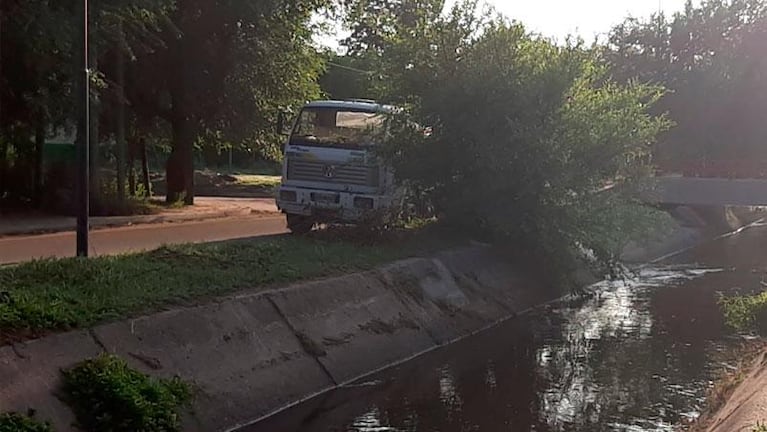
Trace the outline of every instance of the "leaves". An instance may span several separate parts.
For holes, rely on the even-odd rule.
[[[654,112],[667,111],[677,126],[661,136],[656,158],[667,169],[684,171],[711,160],[729,161],[735,159],[741,163],[745,175],[764,174],[760,165],[767,156],[763,143],[767,128],[759,115],[767,109],[767,99],[763,90],[767,84],[767,51],[763,42],[767,36],[767,4],[762,0],[711,0],[694,7],[690,1],[684,12],[670,17],[655,15],[648,20],[630,19],[612,30],[608,46],[604,48],[603,53],[616,79],[625,82],[636,80],[661,84],[670,89],[660,101]],[[716,175],[730,174],[719,171]],[[749,160],[759,161],[753,165]]]
[[[521,25],[483,15],[470,4],[456,7],[452,14],[424,26],[416,40],[405,41],[406,35],[393,45],[393,51],[401,44],[409,50],[409,67],[388,67],[395,76],[390,99],[412,101],[414,122],[435,126],[433,135],[426,138],[407,132],[406,122],[393,136],[386,151],[399,176],[414,188],[419,197],[425,194],[445,219],[462,229],[481,233],[499,242],[513,244],[547,260],[560,276],[572,271],[585,250],[591,251],[598,268],[605,269],[614,263],[616,253],[652,211],[633,201],[649,172],[651,145],[658,134],[670,127],[664,116],[653,115],[649,110],[664,93],[660,87],[631,83],[623,85],[612,81],[597,51],[575,44],[560,46],[528,33]],[[609,183],[619,183],[622,187],[599,193]]]
[[[0,414],[0,432],[54,432],[50,424],[40,422],[33,418],[32,413],[29,415],[23,415],[15,413]]]
[[[179,408],[188,403],[192,396],[189,386],[177,378],[155,380],[129,367],[125,361],[115,356],[104,354],[94,359],[85,361],[71,369],[62,372],[63,378],[62,388],[66,402],[72,407],[80,426],[86,431],[113,432],[172,432],[180,430]]]

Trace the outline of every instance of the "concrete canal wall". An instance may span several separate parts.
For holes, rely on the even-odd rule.
[[[701,206],[678,205],[680,206],[667,206],[666,211],[670,217],[668,223],[659,227],[642,238],[631,242],[625,247],[621,256],[622,261],[629,263],[644,263],[657,260],[666,256],[695,246],[724,234],[730,233],[765,217],[767,213],[751,207]]]
[[[60,370],[103,352],[116,353],[138,369],[155,376],[168,377],[176,375],[192,383],[196,390],[195,406],[185,420],[184,431],[225,431],[240,426],[294,403],[494,325],[526,309],[557,297],[558,293],[522,275],[485,245],[436,254],[432,257],[403,260],[372,271],[299,284],[267,292],[246,293],[203,306],[178,309],[136,319],[103,325],[87,331],[76,331],[0,348],[0,412],[36,410],[39,418],[53,421],[59,431],[72,430],[73,414],[55,397]]]

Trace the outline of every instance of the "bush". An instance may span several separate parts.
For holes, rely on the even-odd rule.
[[[53,432],[53,430],[49,423],[42,423],[34,419],[32,415],[23,415],[15,413],[0,414],[0,432]]]
[[[178,410],[190,401],[191,395],[188,385],[176,378],[169,380],[151,378],[129,367],[126,362],[112,355],[102,355],[63,372],[63,391],[66,401],[72,408],[82,429],[95,432],[171,432],[180,430],[180,421]]]
[[[434,40],[409,48],[421,51],[412,55],[400,81],[413,91],[414,119],[400,123],[383,154],[391,160],[399,177],[434,205],[436,212],[463,230],[477,231],[493,239],[535,253],[561,274],[569,274],[584,255],[593,256],[602,269],[608,269],[627,240],[652,223],[655,211],[641,204],[637,192],[647,186],[651,168],[651,143],[670,123],[662,116],[652,116],[648,111],[664,92],[661,88],[638,84],[621,85],[612,81],[597,52],[577,44],[558,46],[548,40],[528,34],[522,26],[497,20],[479,27],[476,31],[461,34],[465,20],[459,16],[431,27]],[[428,138],[414,130],[414,122],[434,127]],[[621,186],[604,192],[610,183]],[[450,47],[439,41],[454,41]]]
[[[723,297],[719,300],[724,313],[726,324],[731,328],[738,331],[757,331],[763,334],[767,334],[767,291],[758,294],[747,296]]]

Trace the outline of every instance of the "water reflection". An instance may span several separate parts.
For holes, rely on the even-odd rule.
[[[587,301],[552,311],[562,320],[552,333],[544,331],[544,341],[538,352],[537,371],[545,383],[539,415],[550,430],[625,430],[664,431],[673,429],[668,417],[674,413],[667,400],[676,396],[695,398],[699,396],[699,389],[685,389],[686,393],[678,394],[666,377],[674,373],[669,371],[668,352],[664,350],[659,358],[650,339],[653,335],[654,321],[652,303],[654,288],[671,287],[722,270],[679,267],[645,268],[637,270],[634,277],[618,281],[605,282],[594,287],[595,296]],[[625,423],[627,415],[632,419],[632,423]]]
[[[515,431],[567,432],[576,431],[672,431],[681,422],[696,417],[713,374],[722,368],[717,353],[728,348],[717,303],[718,292],[756,284],[764,272],[754,274],[754,268],[767,269],[763,259],[756,259],[767,235],[767,226],[702,248],[676,260],[696,264],[638,268],[633,278],[598,285],[588,299],[566,301],[537,311],[489,332],[381,374],[371,380],[378,385],[355,387],[334,393],[324,400],[316,400],[252,428],[248,431],[340,431],[345,432],[394,431],[420,432]]]

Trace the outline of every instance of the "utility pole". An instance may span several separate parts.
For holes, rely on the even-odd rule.
[[[76,69],[78,73],[76,91],[78,114],[77,126],[78,132],[76,147],[76,158],[77,170],[76,186],[77,242],[76,249],[78,257],[87,257],[89,250],[89,183],[90,171],[89,167],[90,133],[90,100],[89,79],[88,12],[88,0],[82,0],[78,5],[79,26],[77,28],[82,30],[82,42],[79,46]]]
[[[125,89],[125,55],[123,49],[125,43],[123,23],[121,19],[118,24],[120,43],[117,53],[117,73],[118,95],[119,99],[117,107],[116,132],[116,141],[117,146],[116,151],[117,173],[117,198],[121,204],[125,198],[125,171],[126,167],[125,158],[126,153],[125,112],[125,100],[126,96]]]

